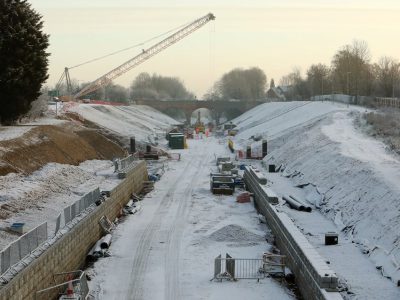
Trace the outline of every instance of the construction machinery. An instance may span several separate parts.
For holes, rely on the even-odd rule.
[[[196,133],[205,133],[205,126],[203,122],[201,120],[201,114],[199,110],[198,113],[198,114],[196,122],[194,125]]]
[[[57,85],[57,90],[65,78],[68,94],[68,96],[61,99],[66,100],[71,100],[76,101],[80,98],[105,86],[112,82],[112,80],[120,76],[159,53],[165,49],[171,46],[206,24],[210,21],[215,19],[215,16],[211,13],[208,14],[198,19],[197,19],[168,37],[154,45],[146,49],[142,49],[141,53],[117,67],[87,85],[83,89],[72,95],[71,82],[69,72],[70,67],[65,69]],[[98,59],[94,59],[86,63],[88,63]],[[84,64],[80,64],[79,66]]]

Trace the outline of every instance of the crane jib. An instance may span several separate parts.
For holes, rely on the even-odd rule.
[[[86,86],[72,97],[77,100],[80,97],[88,94],[110,83],[114,79],[120,76],[138,65],[142,63],[163,50],[174,44],[198,29],[210,21],[215,19],[215,16],[211,13],[210,13],[198,19],[161,41],[147,49],[143,49],[140,54],[131,59],[102,76]]]

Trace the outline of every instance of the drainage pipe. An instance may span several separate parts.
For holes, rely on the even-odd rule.
[[[110,234],[105,235],[101,240],[100,247],[102,249],[108,249],[111,244],[112,239],[112,235]]]
[[[304,206],[304,210],[307,212],[311,212],[312,210],[311,206],[310,206],[306,204],[302,201],[295,197],[291,195],[289,195],[290,198]]]
[[[289,205],[292,208],[296,209],[300,211],[305,211],[305,209],[304,205],[303,205],[297,201],[289,197],[283,196],[282,199],[286,201]]]
[[[88,262],[89,261],[95,261],[99,258],[102,257],[102,253],[100,245],[101,244],[101,240],[98,240],[94,246],[92,248],[87,255]]]

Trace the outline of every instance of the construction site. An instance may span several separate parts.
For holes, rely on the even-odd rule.
[[[0,300],[85,299],[301,299],[309,300],[400,299],[400,229],[399,200],[400,160],[397,154],[390,152],[382,141],[367,134],[356,120],[372,109],[342,101],[251,101],[247,103],[229,100],[214,101],[206,100],[136,102],[130,105],[89,99],[88,95],[195,32],[216,18],[211,12],[173,31],[166,37],[77,91],[72,88],[69,67],[65,68],[51,96],[46,115],[23,124],[0,127]],[[167,109],[181,109],[183,118],[179,121],[166,114]],[[228,107],[236,114],[234,118],[227,116]],[[60,92],[62,84],[67,87],[65,95]]]

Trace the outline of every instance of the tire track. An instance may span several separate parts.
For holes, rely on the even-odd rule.
[[[178,185],[184,176],[188,176],[186,173],[192,164],[189,160],[188,162],[178,178],[174,182],[160,203],[152,219],[143,232],[140,238],[132,265],[129,288],[125,299],[142,299],[143,295],[143,283],[144,277],[147,267],[149,256],[150,247],[156,232],[160,228],[163,213],[168,210],[168,209],[172,204],[177,185]]]
[[[185,222],[188,214],[188,205],[192,199],[192,192],[199,178],[199,175],[205,166],[204,162],[207,162],[210,156],[205,153],[197,160],[195,171],[191,178],[190,182],[183,193],[183,197],[179,197],[179,201],[178,208],[174,217],[174,222],[171,226],[170,230],[168,234],[167,247],[165,257],[165,290],[164,299],[169,300],[176,300],[180,299],[179,274],[181,239],[183,234]]]

